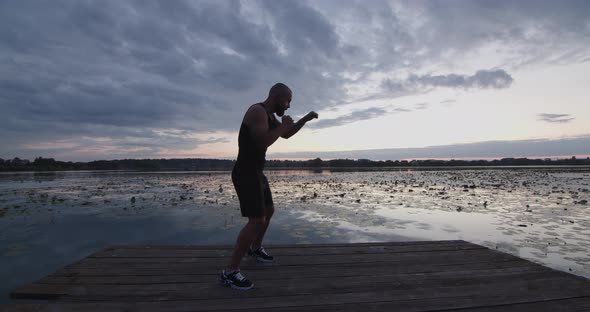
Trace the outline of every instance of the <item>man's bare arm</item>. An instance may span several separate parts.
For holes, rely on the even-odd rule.
[[[273,144],[275,141],[293,126],[293,122],[284,122],[282,123],[274,129],[269,131],[268,116],[265,109],[263,107],[256,105],[251,108],[246,114],[244,121],[251,131],[254,138],[260,146],[266,148]]]
[[[318,114],[312,111],[299,120],[295,123],[287,130],[285,134],[281,135],[281,137],[287,139],[294,135],[295,134],[309,121],[315,118],[318,118]]]

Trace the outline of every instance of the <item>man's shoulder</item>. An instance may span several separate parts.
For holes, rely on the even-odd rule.
[[[266,111],[262,105],[258,105],[261,103],[257,103],[249,107],[249,108],[246,112],[244,120],[245,119],[246,125],[252,121],[259,121],[265,119],[266,119],[267,113],[266,115]]]
[[[248,109],[246,113],[253,113],[251,112],[257,113],[265,111],[264,107],[260,104],[262,103],[257,103],[252,105],[248,108]]]

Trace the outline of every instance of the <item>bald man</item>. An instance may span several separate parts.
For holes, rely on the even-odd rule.
[[[310,120],[318,118],[318,114],[312,111],[295,123],[288,115],[283,116],[286,110],[289,109],[292,98],[292,90],[284,84],[278,82],[270,89],[267,99],[263,102],[252,105],[246,112],[242,122],[238,138],[239,150],[237,160],[232,172],[232,180],[238,196],[242,216],[248,218],[248,222],[239,233],[233,252],[226,269],[222,271],[221,280],[223,284],[235,289],[249,289],[253,287],[253,283],[242,275],[239,268],[242,257],[247,253],[261,262],[273,262],[273,257],[268,254],[262,246],[262,242],[274,211],[272,196],[268,181],[263,172],[267,148],[273,144],[279,137],[287,139],[294,135]],[[283,119],[281,123],[275,118],[274,113]]]

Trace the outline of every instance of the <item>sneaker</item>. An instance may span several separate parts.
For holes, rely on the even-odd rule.
[[[270,255],[265,251],[264,247],[260,247],[259,249],[255,250],[251,248],[249,248],[248,253],[249,256],[255,257],[257,261],[262,262],[272,262],[274,259],[274,257]]]
[[[229,273],[224,272],[226,271],[222,271],[220,280],[222,284],[223,284],[234,289],[245,290],[251,289],[254,286],[253,283],[242,275],[239,270]]]

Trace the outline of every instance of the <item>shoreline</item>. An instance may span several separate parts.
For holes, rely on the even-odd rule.
[[[336,167],[332,166],[320,167],[265,167],[263,171],[313,171],[324,170],[336,172],[343,171],[347,172],[382,171],[438,171],[461,170],[468,170],[472,169],[477,170],[530,169],[590,169],[590,165],[492,165],[488,166],[419,166],[381,167],[378,166],[374,167]],[[107,169],[79,170],[46,170],[0,171],[0,175],[7,174],[37,174],[63,172],[78,173],[152,173],[203,173],[224,172],[231,171],[233,168],[208,168],[204,169],[185,170],[171,169],[149,170],[131,169],[111,170]]]

